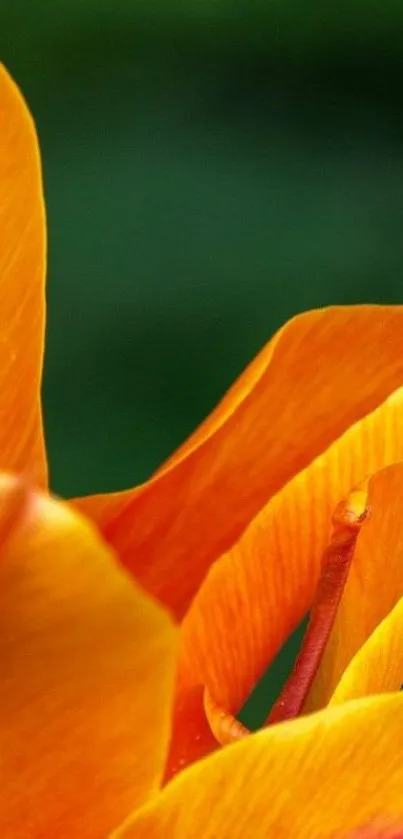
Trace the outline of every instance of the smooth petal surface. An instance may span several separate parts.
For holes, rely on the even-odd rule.
[[[350,699],[362,697],[379,693],[398,691],[403,683],[403,597],[374,631],[352,659],[343,674],[330,701],[330,705],[340,704]]]
[[[339,837],[339,839],[403,839],[403,826],[399,827],[385,827],[383,818],[380,823],[371,825],[355,831],[344,837]]]
[[[64,504],[30,492],[11,478],[0,478],[0,598],[0,699],[1,783],[0,835],[6,839],[105,839],[109,831],[159,786],[169,734],[177,633],[165,612],[144,595],[114,560],[114,556],[86,521]]]
[[[225,400],[172,462],[144,486],[118,495],[89,497],[76,502],[96,523],[123,561],[135,574],[145,588],[169,606],[179,618],[183,616],[212,562],[233,546],[247,526],[274,493],[322,452],[352,424],[373,410],[392,392],[403,384],[403,355],[401,351],[403,328],[403,307],[358,306],[333,308],[309,312],[291,320],[274,338],[242,376]]]
[[[403,819],[403,695],[394,694],[349,703],[323,712],[274,726],[220,751],[184,771],[117,833],[113,839],[194,839],[243,839],[248,836],[257,839],[341,839],[355,829],[366,826],[377,819]]]
[[[211,733],[206,725],[201,706],[196,712],[196,685],[207,685],[215,700],[232,713],[236,713],[281,646],[312,604],[317,585],[323,552],[329,541],[331,517],[336,506],[364,476],[375,472],[387,464],[403,458],[403,389],[394,394],[372,413],[354,425],[320,457],[285,486],[254,520],[235,547],[213,566],[182,625],[179,680],[171,751],[167,773],[169,777],[190,761],[210,751],[212,747]],[[190,701],[192,705],[192,716],[185,712]]]
[[[0,64],[0,394],[0,468],[23,473],[31,480],[42,487],[47,485],[47,467],[42,425],[40,395],[43,354],[45,309],[44,292],[46,260],[46,234],[39,151],[33,122],[21,95],[4,68]]]
[[[393,822],[387,826],[390,820],[382,818],[376,822],[354,831],[347,836],[341,837],[339,835],[338,839],[403,839],[403,825],[397,826],[393,826]]]
[[[393,638],[387,636],[399,627],[400,611],[398,607],[392,615],[391,611],[403,595],[403,523],[402,510],[403,488],[403,464],[399,463],[389,467],[373,477],[369,483],[368,503],[370,512],[360,531],[348,578],[330,638],[305,709],[312,710],[324,706],[330,699],[340,679],[350,662],[381,622],[391,613],[390,619],[379,628],[379,639],[386,644],[384,652],[385,659],[378,677],[374,673],[369,677],[374,689],[376,681],[391,680],[389,685],[396,684],[396,670],[390,659],[394,655]],[[362,678],[366,655],[375,661],[376,652],[373,639],[355,662],[354,667],[357,678]],[[391,669],[389,676],[383,672],[389,657]],[[397,432],[400,433],[401,421],[397,425]],[[401,673],[399,687],[403,680]]]

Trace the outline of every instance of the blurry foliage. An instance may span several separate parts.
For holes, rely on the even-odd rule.
[[[401,300],[403,158],[400,54],[403,41],[403,5],[397,2],[301,3],[297,0],[202,0],[52,0],[0,2],[0,54],[24,90],[36,119],[42,146],[50,237],[48,345],[45,375],[45,414],[54,489],[67,494],[123,487],[145,478],[208,412],[232,380],[282,321],[303,308],[335,302]]]
[[[133,59],[133,55],[156,61],[177,57],[208,61],[213,56],[235,60],[249,58],[254,62],[260,59],[274,64],[313,66],[318,63],[335,61],[338,66],[376,57],[399,65],[403,35],[403,5],[397,0],[358,0],[350,2],[312,0],[302,3],[297,0],[113,0],[38,0],[28,3],[24,0],[3,0],[0,9],[1,46],[21,69],[24,65],[45,73],[61,70],[74,58],[73,72],[90,63],[94,51],[106,56]]]

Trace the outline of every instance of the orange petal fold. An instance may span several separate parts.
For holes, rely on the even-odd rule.
[[[1,399],[0,422],[0,469],[23,472],[34,482],[43,487],[47,485],[47,467],[42,425],[40,394],[44,339],[45,304],[44,293],[46,258],[46,233],[39,150],[34,125],[23,98],[4,68],[0,64],[0,319],[1,327],[0,350],[0,387]]]
[[[216,702],[231,713],[237,713],[251,690],[289,635],[312,605],[315,596],[324,553],[329,543],[331,520],[336,506],[364,477],[403,457],[403,389],[399,389],[369,415],[351,427],[318,458],[277,493],[254,520],[236,545],[213,566],[182,625],[179,678],[171,752],[167,773],[168,778],[188,762],[212,750],[211,734],[206,728],[201,707],[195,712],[196,685],[207,685]],[[192,731],[187,728],[189,716],[184,715],[188,693],[193,696]],[[195,719],[199,719],[199,729],[195,725]]]
[[[248,836],[257,839],[344,839],[350,833],[371,823],[387,825],[391,820],[403,819],[403,697],[400,693],[347,703],[342,706],[274,726],[224,748],[181,773],[157,796],[113,835],[113,839],[188,839],[201,836],[205,839],[243,839]]]
[[[403,681],[403,671],[398,684],[396,665],[402,656],[391,662],[395,653],[394,640],[389,633],[400,630],[401,612],[397,606],[395,612],[391,611],[403,595],[403,519],[401,514],[403,493],[403,463],[398,463],[381,471],[370,480],[368,500],[369,516],[363,524],[359,534],[348,578],[340,603],[328,644],[306,705],[307,710],[323,707],[329,700],[348,665],[369,638],[368,644],[351,664],[349,679],[365,679],[371,692],[376,691],[376,683],[381,690],[383,684],[389,684],[389,689],[397,688]],[[380,663],[381,668],[378,673],[364,674],[371,661]],[[389,614],[388,618],[371,641],[369,637]],[[377,650],[377,639],[386,645],[382,652]],[[388,661],[391,668],[389,674],[384,673]],[[401,421],[397,426],[397,434],[401,428]],[[354,694],[353,682],[350,687]]]
[[[0,836],[15,839],[72,839],[103,839],[128,813],[159,787],[169,734],[177,633],[166,613],[139,590],[89,524],[66,505],[27,490],[20,482],[3,475],[0,480],[0,600],[0,677],[1,783]]]
[[[256,514],[282,486],[320,454],[352,424],[376,408],[390,393],[403,384],[403,356],[401,352],[401,337],[403,333],[403,307],[358,306],[333,308],[309,312],[295,318],[285,325],[246,371],[211,417],[172,461],[146,485],[119,495],[89,497],[75,502],[95,521],[110,543],[146,589],[170,607],[178,617],[183,616],[212,562],[233,545]]]

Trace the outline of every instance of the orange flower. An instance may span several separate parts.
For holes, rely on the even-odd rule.
[[[62,503],[47,494],[47,469],[40,401],[44,324],[45,229],[39,156],[33,124],[20,94],[4,70],[0,70],[0,384],[0,542],[1,546],[0,693],[0,836],[9,839],[199,839],[285,839],[398,838],[403,828],[403,697],[398,691],[403,678],[403,462],[403,307],[338,307],[307,313],[288,322],[248,368],[210,417],[148,483],[128,491]],[[296,669],[263,731],[250,735],[233,717],[285,639],[310,608],[311,623]],[[217,740],[238,743],[219,749]],[[179,632],[164,606],[181,624]]]

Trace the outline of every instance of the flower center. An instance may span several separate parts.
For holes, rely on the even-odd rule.
[[[332,518],[333,529],[330,542],[323,555],[321,571],[307,629],[301,647],[291,674],[267,718],[265,726],[296,717],[301,713],[308,693],[323,656],[335,619],[342,594],[345,586],[354,552],[357,538],[362,524],[368,514],[367,499],[367,489],[368,481],[366,480],[351,491],[349,495],[336,508]],[[248,736],[251,732],[231,714],[227,712],[216,703],[206,687],[204,691],[204,706],[207,719],[217,741],[223,745],[230,743]]]

